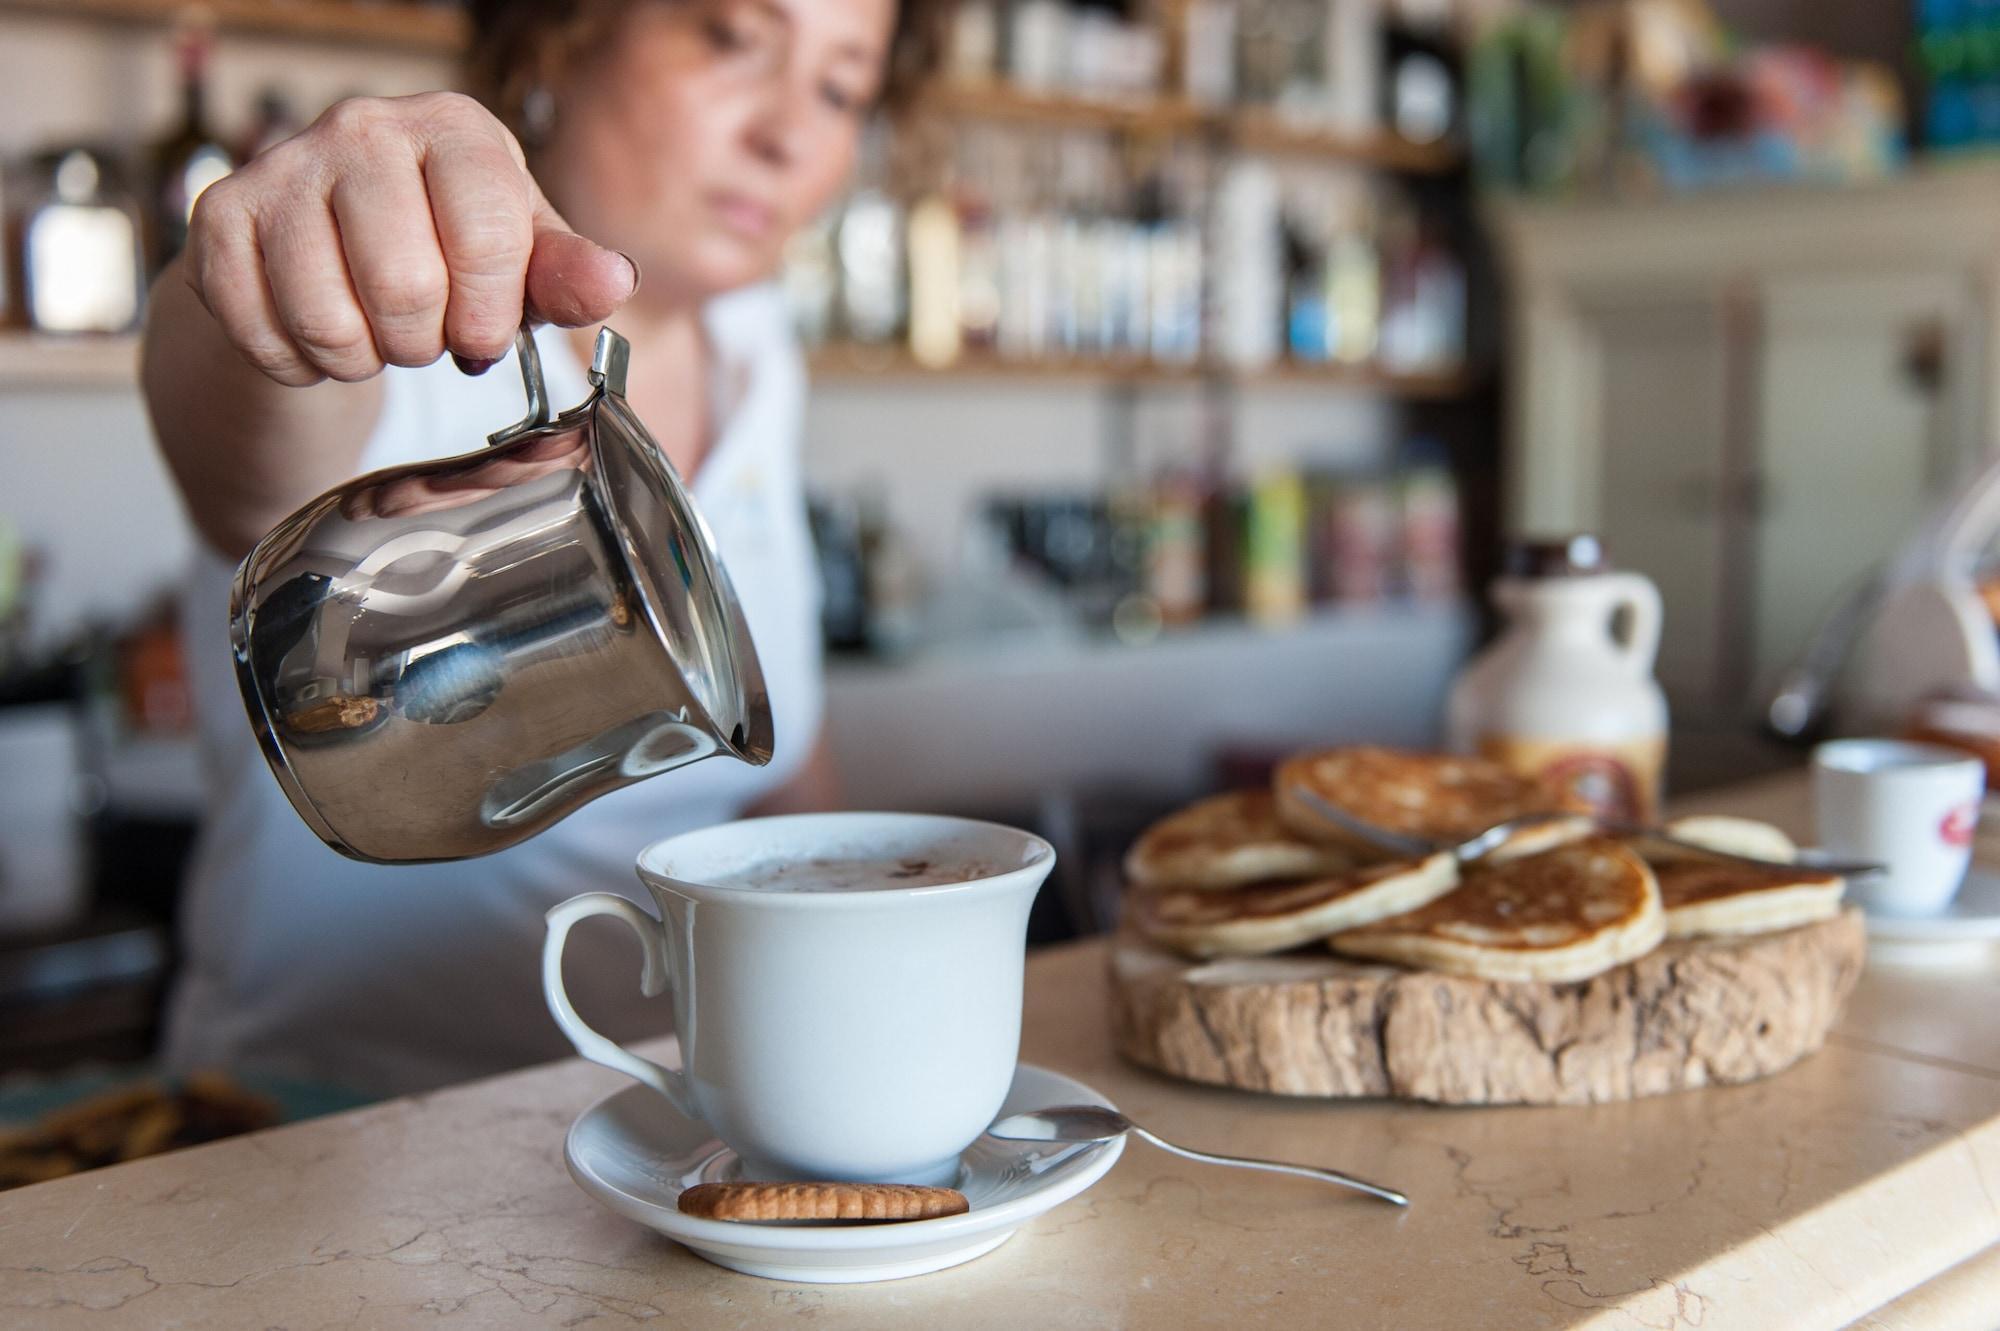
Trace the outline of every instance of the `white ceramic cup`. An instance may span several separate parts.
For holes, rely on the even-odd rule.
[[[1866,909],[1881,914],[1911,916],[1937,913],[1947,907],[1964,880],[1970,861],[1985,774],[1982,761],[1950,748],[1889,739],[1853,739],[1828,742],[1815,748],[1812,760],[1817,836],[1821,848],[1838,857],[1879,861],[1888,866],[1884,876],[1855,882],[1855,893]]]
[[[661,912],[658,920],[625,898],[601,891],[573,898],[548,911],[543,973],[545,997],[560,1027],[583,1056],[651,1086],[740,1154],[746,1177],[953,1184],[959,1156],[991,1123],[1009,1090],[1018,1056],[1026,925],[1030,905],[1054,863],[1054,850],[1039,837],[991,823],[917,814],[839,813],[756,819],[711,827],[654,843],[639,854],[637,870]],[[643,942],[643,993],[671,992],[682,1066],[667,1068],[622,1048],[584,1024],[562,988],[561,957],[568,930],[580,919],[601,913],[625,921]],[[713,885],[713,880],[755,865],[827,858],[881,860],[886,876],[880,888],[817,891]],[[896,887],[886,874],[901,859],[988,867],[988,877],[932,887]]]

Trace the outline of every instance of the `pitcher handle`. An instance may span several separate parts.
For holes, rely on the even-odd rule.
[[[666,932],[661,922],[626,898],[607,892],[593,892],[571,898],[550,909],[546,914],[547,928],[543,958],[543,985],[545,1000],[558,1026],[584,1058],[627,1075],[665,1096],[685,1117],[699,1118],[684,1070],[671,1069],[633,1053],[591,1028],[577,1013],[562,984],[562,959],[568,933],[579,920],[601,914],[619,919],[635,933],[642,947],[641,993],[648,997],[659,995],[666,987],[669,979]]]
[[[1611,574],[1616,584],[1614,608],[1628,611],[1628,631],[1623,642],[1615,641],[1621,656],[1636,675],[1650,675],[1656,662],[1661,639],[1663,612],[1662,598],[1655,584],[1641,574]]]
[[[521,435],[546,426],[551,421],[551,410],[538,350],[530,323],[524,320],[515,336],[514,345],[528,403],[527,414],[522,421],[488,436],[489,446],[498,447]]]

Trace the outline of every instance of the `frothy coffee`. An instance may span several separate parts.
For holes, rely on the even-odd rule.
[[[718,887],[798,893],[883,890],[949,885],[995,876],[1004,870],[961,860],[916,856],[890,859],[862,857],[847,858],[773,859],[752,863],[734,871],[706,876],[705,881]]]

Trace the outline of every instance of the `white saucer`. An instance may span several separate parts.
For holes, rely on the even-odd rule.
[[[646,1087],[635,1085],[614,1093],[583,1112],[568,1132],[564,1157],[574,1181],[603,1206],[662,1233],[712,1262],[752,1275],[788,1281],[846,1283],[894,1279],[938,1270],[970,1260],[998,1247],[1023,1224],[1083,1191],[1109,1170],[1122,1153],[1124,1139],[1089,1145],[1004,1141],[984,1136],[962,1155],[959,1187],[971,1209],[963,1215],[896,1224],[839,1226],[726,1222],[685,1216],[675,1208],[680,1191],[695,1184],[739,1178],[738,1158],[700,1122],[683,1117],[664,1098]],[[1000,1116],[1065,1103],[1111,1103],[1089,1086],[1025,1062],[1019,1065]]]
[[[1975,867],[1950,905],[1941,913],[1923,916],[1899,916],[1868,912],[1866,918],[1871,954],[1875,960],[1922,966],[1984,966],[1991,961],[1995,944],[2000,942],[2000,875]]]

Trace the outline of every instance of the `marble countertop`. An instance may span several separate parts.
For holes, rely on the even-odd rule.
[[[565,1062],[0,1195],[0,1325],[11,1327],[480,1327],[537,1326],[1091,1327],[1642,1328],[1990,1327],[2000,1296],[2000,966],[1933,972],[1871,967],[1823,1052],[1765,1082],[1590,1108],[1442,1109],[1406,1104],[1278,1099],[1177,1083],[1120,1063],[1110,1048],[1100,942],[1040,952],[1030,962],[1023,1057],[1091,1082],[1147,1126],[1194,1146],[1341,1165],[1406,1189],[1416,1201],[1407,1213],[1301,1181],[1202,1167],[1134,1143],[1105,1180],[971,1265],[895,1283],[841,1287],[776,1284],[720,1269],[590,1202],[564,1173],[561,1138],[577,1112],[623,1080],[590,1064]],[[1728,806],[1797,824],[1797,781],[1739,791]]]

